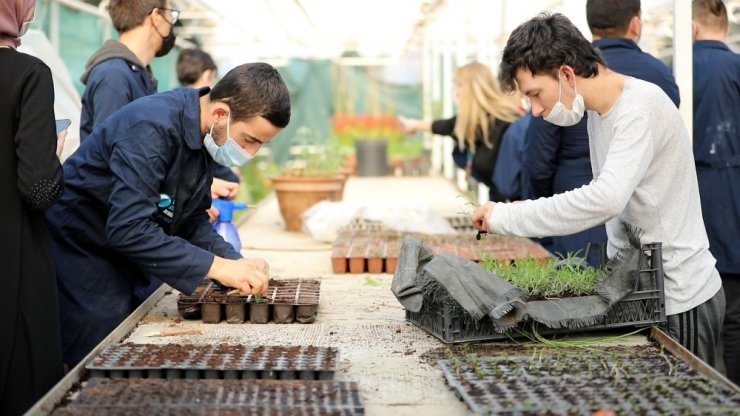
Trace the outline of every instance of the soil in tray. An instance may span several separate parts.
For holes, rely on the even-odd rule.
[[[253,302],[249,302],[249,317],[251,323],[258,324],[265,324],[269,322],[270,318],[270,305],[265,301],[259,303]]]
[[[475,412],[509,414],[588,414],[599,409],[609,409],[621,414],[736,414],[740,408],[740,395],[725,385],[702,376],[683,361],[661,350],[654,345],[605,348],[529,348],[529,352],[520,346],[503,347],[499,343],[493,349],[476,351],[491,354],[485,357],[469,351],[469,346],[459,346],[454,350],[449,347],[445,353],[446,359],[440,362],[448,382]],[[439,355],[440,351],[429,353],[425,358],[429,360],[431,355]]]
[[[218,323],[225,317],[228,323],[242,323],[246,321],[253,323],[266,323],[273,319],[276,323],[290,323],[295,322],[310,323],[315,321],[320,295],[320,282],[316,280],[292,279],[270,280],[267,294],[257,303],[255,297],[251,295],[228,295],[226,289],[210,284],[204,284],[197,289],[200,293],[199,297],[182,295],[178,299],[178,308],[183,318],[191,319],[195,317],[202,318],[204,323]]]
[[[290,382],[266,380],[199,380],[95,379],[86,385],[74,400],[57,409],[54,414],[64,415],[91,414],[135,415],[144,414],[162,414],[195,415],[218,414],[226,416],[244,414],[268,414],[272,415],[315,414],[363,414],[362,404],[356,383],[329,381],[294,381]]]
[[[126,369],[131,371],[145,369],[176,369],[185,370],[189,369],[202,370],[212,369],[231,370],[260,370],[332,372],[336,370],[338,351],[334,348],[307,346],[274,347],[221,344],[213,346],[202,346],[171,344],[160,345],[127,343],[108,347],[96,357],[87,367],[91,370],[111,370],[122,371]]]

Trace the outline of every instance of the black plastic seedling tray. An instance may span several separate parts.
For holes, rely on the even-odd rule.
[[[173,380],[151,379],[91,379],[69,403],[52,413],[57,416],[68,415],[221,415],[363,415],[364,410],[357,384],[353,382],[321,381],[230,380]]]
[[[205,323],[217,323],[225,319],[230,323],[243,323],[248,321],[252,323],[263,324],[271,321],[277,323],[311,323],[315,321],[317,314],[320,295],[320,281],[316,280],[296,279],[288,279],[278,280],[270,279],[266,296],[259,299],[251,295],[230,294],[227,289],[211,281],[207,281],[198,286],[192,295],[181,294],[177,299],[178,310],[181,316],[186,319],[201,319]]]
[[[406,310],[406,319],[414,324],[447,343],[495,340],[504,340],[519,336],[520,333],[525,333],[528,325],[534,325],[537,332],[542,335],[564,334],[577,332],[603,330],[627,327],[646,327],[662,323],[666,321],[663,282],[662,249],[660,243],[644,244],[641,257],[639,276],[635,290],[610,308],[598,324],[576,328],[565,328],[553,329],[530,322],[521,323],[517,328],[523,331],[512,330],[505,333],[496,332],[492,320],[488,316],[476,321],[457,302],[443,302],[424,297],[422,309],[417,313]]]
[[[191,379],[238,379],[331,380],[339,367],[339,351],[331,347],[295,346],[193,345],[165,344],[162,345],[126,343],[109,345],[102,351],[86,366],[92,377]]]
[[[598,353],[593,350],[581,350],[565,354],[539,356],[489,357],[466,356],[450,358],[439,362],[448,383],[474,412],[500,414],[591,415],[600,410],[612,411],[619,415],[702,415],[706,414],[721,415],[740,414],[740,394],[728,386],[700,374],[678,359],[656,348],[640,352]]]

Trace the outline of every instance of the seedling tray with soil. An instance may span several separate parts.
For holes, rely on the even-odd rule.
[[[548,328],[543,325],[529,321],[522,322],[512,330],[504,333],[497,331],[490,317],[486,316],[479,320],[474,319],[456,302],[450,296],[430,297],[425,294],[422,307],[419,312],[406,311],[406,319],[414,324],[447,343],[492,340],[504,340],[519,336],[533,328],[537,333],[544,335],[563,334],[585,331],[603,330],[627,327],[646,327],[666,322],[663,284],[662,249],[659,243],[645,244],[642,249],[637,285],[632,292],[610,307],[597,323],[578,327]]]
[[[317,315],[320,295],[320,281],[316,280],[296,279],[287,279],[279,280],[271,279],[268,285],[267,294],[261,297],[236,294],[210,280],[205,281],[198,286],[192,295],[180,294],[177,301],[178,310],[181,316],[186,319],[202,319],[204,323],[217,323],[225,318],[228,323],[243,323],[248,321],[252,323],[263,324],[272,321],[276,323],[311,323],[315,321]]]
[[[337,348],[309,346],[289,346],[199,345],[166,344],[162,345],[125,343],[109,345],[95,357],[91,363],[86,366],[92,377],[151,378],[182,379],[238,379],[331,380],[338,368],[339,354]]]
[[[105,379],[98,378],[89,380],[74,399],[53,413],[58,416],[71,415],[185,415],[276,415],[363,415],[364,410],[358,386],[355,382],[324,381],[228,380],[173,380],[151,379]]]
[[[602,411],[634,415],[656,414],[661,415],[740,414],[740,393],[732,386],[701,374],[683,361],[655,345],[619,349],[573,348],[543,354],[535,349],[532,355],[483,357],[475,354],[459,355],[451,354],[439,363],[451,388],[477,413],[514,414],[589,415]]]
[[[334,242],[331,258],[333,272],[337,274],[350,273],[394,273],[404,236],[410,235],[422,241],[433,249],[435,253],[451,253],[475,262],[480,262],[487,256],[500,261],[509,261],[529,257],[543,260],[550,257],[550,253],[537,243],[529,239],[520,237],[487,235],[480,240],[476,240],[474,232],[454,235],[426,235],[388,231],[371,231],[363,232],[342,232]]]

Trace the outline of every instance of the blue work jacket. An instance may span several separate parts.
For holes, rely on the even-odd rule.
[[[156,86],[145,69],[122,58],[112,58],[97,64],[91,71],[86,81],[86,87],[82,97],[82,107],[80,123],[80,142],[84,141],[92,132],[94,128],[114,112],[136,99],[156,93]]]
[[[694,94],[693,147],[701,198],[702,212],[710,244],[710,251],[717,260],[716,268],[722,273],[740,274],[740,244],[738,240],[740,233],[740,55],[732,52],[726,45],[718,41],[695,41],[693,48]]]
[[[530,122],[524,149],[524,169],[529,177],[534,197],[547,197],[581,187],[591,182],[593,175],[590,160],[587,127],[587,114],[584,114],[582,120],[573,126],[563,128],[546,121],[541,117],[535,117]],[[603,244],[608,241],[604,225],[599,225],[570,235],[553,237],[551,245],[547,248],[556,254],[566,255],[570,253],[575,253],[584,258],[589,243]],[[602,261],[597,252],[589,253],[587,260],[593,266],[600,266]]]
[[[527,133],[529,125],[533,118],[531,112],[528,112],[512,123],[502,136],[499,153],[492,178],[493,183],[508,200],[523,200],[532,198],[532,191],[530,188],[530,181],[527,176],[527,172],[523,167],[523,156]]]
[[[203,146],[200,130],[199,89],[181,89],[142,98],[126,106],[101,123],[93,133],[63,165],[66,184],[62,199],[46,213],[52,235],[58,283],[64,362],[73,366],[136,308],[135,289],[146,284],[150,277],[155,277],[184,293],[192,293],[198,283],[204,279],[213,262],[214,254],[231,259],[242,257],[216,233],[205,211],[211,204],[210,188],[215,163]]]
[[[678,108],[680,102],[680,97],[678,87],[669,68],[661,61],[649,54],[642,51],[636,43],[631,40],[620,38],[605,38],[593,41],[592,45],[600,50],[609,68],[616,72],[656,84],[665,92]]]

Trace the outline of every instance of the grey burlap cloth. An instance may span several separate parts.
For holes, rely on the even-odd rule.
[[[441,303],[457,302],[475,321],[489,315],[496,331],[503,332],[528,319],[541,323],[550,328],[576,328],[598,324],[603,318],[608,308],[633,291],[637,283],[641,250],[637,233],[632,232],[630,240],[634,246],[621,248],[616,256],[606,263],[604,277],[597,282],[597,295],[555,299],[527,301],[525,292],[502,278],[485,270],[476,263],[451,254],[434,254],[431,249],[420,241],[408,236],[404,237],[397,268],[393,278],[391,289],[401,304],[411,312],[421,312],[424,302]]]

